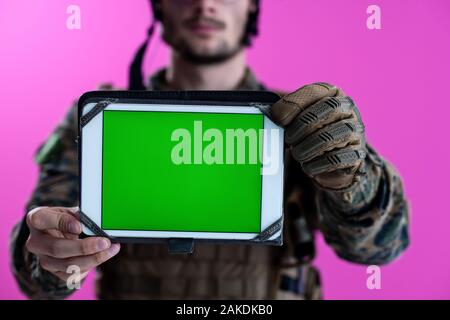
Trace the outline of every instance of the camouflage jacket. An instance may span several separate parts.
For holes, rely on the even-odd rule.
[[[319,274],[311,263],[314,253],[314,233],[319,229],[339,257],[352,262],[364,264],[385,264],[396,258],[408,245],[408,205],[403,193],[402,182],[395,169],[368,146],[367,173],[358,183],[347,189],[338,191],[322,189],[305,176],[299,165],[286,150],[284,246],[280,247],[198,244],[192,255],[169,255],[164,245],[134,244],[124,244],[118,255],[97,268],[97,295],[101,298],[141,298],[238,299],[242,298],[253,299],[275,298],[280,299],[316,299],[321,297]],[[74,104],[64,120],[54,131],[50,137],[38,150],[36,160],[40,168],[38,183],[26,207],[26,212],[37,206],[77,206],[78,202],[77,122],[77,108]],[[12,270],[21,290],[29,297],[35,299],[63,299],[72,293],[62,281],[40,267],[37,257],[26,251],[25,244],[30,232],[23,218],[14,228],[11,237]],[[249,69],[238,90],[259,90],[263,89]],[[163,69],[151,77],[150,90],[168,90]]]

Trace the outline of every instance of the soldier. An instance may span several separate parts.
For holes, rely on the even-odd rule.
[[[271,108],[271,118],[286,129],[284,245],[280,247],[262,246],[197,244],[192,255],[170,255],[165,245],[149,244],[113,244],[107,239],[96,237],[78,239],[81,227],[75,212],[78,201],[78,167],[76,149],[77,125],[76,106],[72,107],[65,119],[37,152],[36,160],[40,167],[39,181],[26,208],[27,215],[15,226],[11,238],[12,267],[19,286],[28,297],[35,299],[52,299],[65,298],[73,292],[66,284],[68,265],[79,265],[84,279],[90,269],[97,268],[97,296],[104,299],[127,299],[131,298],[248,299],[316,299],[321,297],[319,274],[311,264],[314,254],[314,232],[320,229],[328,243],[341,259],[362,264],[385,264],[396,258],[408,245],[408,208],[399,174],[365,142],[364,127],[354,101],[337,87],[325,82],[304,86],[290,94],[280,94],[282,98]],[[171,47],[170,64],[152,76],[148,85],[143,87],[140,67],[146,44],[139,50],[131,69],[130,89],[167,90],[261,90],[265,87],[258,82],[245,62],[245,48],[257,32],[257,22],[260,4],[258,0],[152,0],[153,15],[163,26],[163,38]]]

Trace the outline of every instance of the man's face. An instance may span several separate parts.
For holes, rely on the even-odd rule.
[[[180,54],[185,58],[193,62],[201,64],[219,62],[225,60],[242,49],[242,40],[250,10],[255,10],[254,5],[252,0],[161,0],[161,8],[163,19],[163,38],[170,45]]]

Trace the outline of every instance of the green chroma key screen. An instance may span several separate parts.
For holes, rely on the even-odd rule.
[[[105,110],[103,115],[102,218],[102,229],[109,230],[182,231],[201,232],[227,232],[260,233],[262,181],[260,153],[260,139],[259,130],[263,128],[263,114],[253,114],[133,111],[109,111]],[[226,162],[227,147],[227,129],[251,129],[257,132],[257,161],[250,161],[248,135],[245,139],[246,151],[244,164],[238,162],[237,139],[234,144],[234,163]],[[178,153],[192,159],[191,164],[175,164],[172,158],[173,149],[182,141],[172,139],[173,132],[180,128],[187,129],[191,139],[184,146],[190,145],[190,158],[188,147]],[[205,163],[203,153],[212,142],[220,143],[222,139],[224,163]],[[205,132],[214,127],[216,135],[203,140]],[[200,158],[195,164],[194,153],[200,149]],[[220,151],[217,155],[209,149],[211,155],[220,157]],[[216,137],[219,130],[223,138]],[[201,122],[201,132],[197,129]]]

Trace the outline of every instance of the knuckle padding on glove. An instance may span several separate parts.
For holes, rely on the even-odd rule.
[[[271,113],[274,121],[283,126],[287,125],[300,113],[308,106],[316,103],[326,97],[330,97],[342,94],[342,92],[337,88],[331,85],[324,83],[316,83],[314,84],[305,86],[292,93],[285,96],[278,102],[273,105],[271,109]]]
[[[295,144],[316,129],[320,124],[324,125],[337,119],[341,119],[345,117],[351,116],[354,109],[353,101],[347,97],[334,97],[330,98],[326,98],[301,112],[293,121],[286,131],[286,143],[291,144]]]
[[[364,130],[362,124],[354,121],[340,121],[321,129],[307,137],[306,139],[293,147],[292,152],[295,159],[301,162],[310,160],[324,152],[330,150],[335,147],[340,143],[347,140],[351,142],[351,136],[354,135],[356,140]]]
[[[320,157],[319,158],[303,164],[302,166],[306,173],[313,176],[322,173],[354,165],[358,161],[364,159],[366,156],[366,152],[360,148],[356,149],[352,148],[348,148],[330,152]]]

